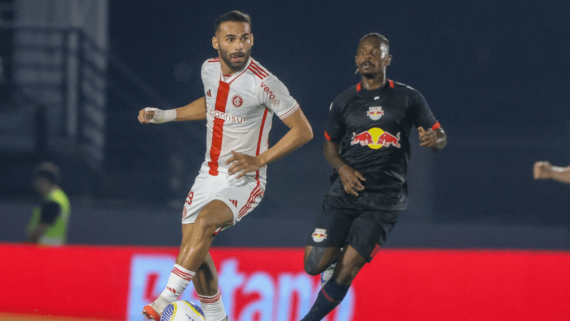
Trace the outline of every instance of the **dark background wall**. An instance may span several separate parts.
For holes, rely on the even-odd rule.
[[[291,196],[297,206],[306,196],[325,192],[327,169],[320,152],[328,105],[341,91],[358,82],[353,60],[358,39],[367,32],[380,32],[388,37],[393,61],[388,70],[388,77],[416,88],[424,95],[449,136],[449,147],[435,158],[434,192],[436,216],[442,219],[458,220],[487,218],[491,219],[568,222],[563,200],[569,188],[549,182],[533,182],[530,174],[534,160],[547,159],[559,164],[568,164],[569,131],[568,82],[570,47],[565,40],[570,38],[570,3],[563,1],[544,2],[536,1],[487,1],[467,2],[445,1],[432,2],[418,1],[393,2],[351,1],[292,1],[261,4],[255,1],[203,3],[146,1],[135,6],[122,2],[111,2],[111,46],[115,53],[155,86],[175,106],[181,106],[201,96],[202,88],[199,72],[203,60],[218,55],[211,47],[213,20],[223,12],[238,8],[252,15],[255,40],[252,55],[282,80],[299,102],[314,128],[316,138],[295,155],[271,166],[269,190],[278,190],[281,198]],[[196,127],[200,133],[204,129],[202,124],[184,124],[163,129],[168,137],[184,137],[178,147],[198,154],[196,162],[201,162],[204,149],[204,136],[187,135],[182,127]],[[118,107],[116,127],[125,128],[130,121],[133,133],[143,136],[156,129],[139,126],[134,121],[135,111]],[[286,131],[277,119],[272,137],[274,141]],[[182,63],[190,71],[182,81],[176,80]],[[284,184],[273,178],[286,171],[290,181]],[[411,159],[417,162],[417,148]],[[197,166],[194,162],[189,168],[194,171]],[[122,156],[114,163],[124,163]],[[153,146],[164,142],[152,141]]]

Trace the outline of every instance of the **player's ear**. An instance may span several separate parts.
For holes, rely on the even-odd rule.
[[[212,45],[214,49],[219,50],[219,44],[218,40],[216,36],[215,35],[212,39]]]
[[[254,36],[255,35],[251,34],[251,46],[253,46],[254,42]]]
[[[392,57],[390,54],[387,59],[386,64],[385,66],[389,66],[391,63]]]

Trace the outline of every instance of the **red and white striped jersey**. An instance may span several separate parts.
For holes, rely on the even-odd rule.
[[[231,151],[254,156],[259,155],[268,149],[268,140],[274,113],[283,120],[292,114],[300,107],[282,82],[253,59],[249,59],[243,69],[227,78],[222,75],[220,58],[213,58],[204,62],[201,72],[205,94],[207,110],[207,149],[204,162],[200,171],[206,171],[215,176],[221,173],[227,173],[230,166],[225,164],[228,159],[232,157]],[[256,173],[246,174],[252,176],[266,180],[266,165]]]

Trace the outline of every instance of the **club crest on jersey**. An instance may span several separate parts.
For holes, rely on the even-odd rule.
[[[395,136],[389,133],[378,127],[374,127],[366,131],[364,131],[358,134],[353,131],[353,136],[351,141],[351,145],[355,145],[359,144],[362,146],[367,146],[372,149],[379,149],[385,147],[393,146],[399,149],[401,146],[399,142],[400,138],[400,132]]]
[[[312,238],[314,242],[319,243],[323,241],[327,238],[326,229],[322,229],[316,228],[313,234],[312,233]]]
[[[369,107],[367,114],[368,117],[373,120],[379,120],[384,114],[384,112],[381,106],[375,106],[373,107]]]
[[[237,94],[233,96],[231,100],[234,107],[237,108],[241,107],[243,105],[244,101],[244,99],[238,94]]]

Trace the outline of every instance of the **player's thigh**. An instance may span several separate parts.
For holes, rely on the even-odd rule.
[[[238,179],[233,176],[227,175],[222,177],[223,180],[216,186],[212,199],[225,203],[232,213],[232,220],[218,230],[218,232],[240,222],[243,218],[254,210],[260,203],[264,195],[264,185],[254,178],[245,176]]]
[[[184,202],[183,206],[182,217],[183,231],[191,229],[185,225],[194,223],[200,213],[212,200],[211,190],[213,185],[216,183],[207,172],[200,172],[196,178]]]
[[[305,269],[308,274],[318,274],[325,270],[331,263],[338,252],[338,249],[344,245],[354,217],[352,208],[347,208],[343,200],[336,197],[326,196],[323,202],[322,211],[317,217],[314,228],[309,237],[305,251]]]
[[[365,210],[360,212],[357,218],[354,220],[347,238],[347,243],[363,257],[369,262],[372,260],[386,240],[388,235],[395,225],[398,219],[400,211],[386,210],[379,210],[375,211]]]

